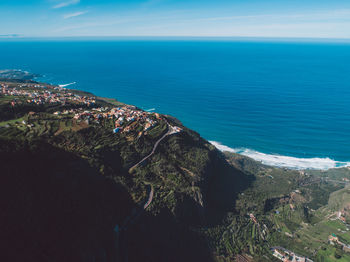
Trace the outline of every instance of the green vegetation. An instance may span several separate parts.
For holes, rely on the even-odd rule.
[[[324,247],[319,250],[316,256],[316,261],[325,262],[330,262],[334,261],[345,262],[350,261],[350,254],[344,252],[339,248],[331,246],[326,246],[328,247]]]
[[[243,156],[227,153],[223,154],[198,134],[186,128],[177,120],[169,116],[147,115],[158,123],[147,131],[142,124],[136,121],[129,125],[130,131],[113,133],[117,117],[80,119],[74,116],[103,107],[110,108],[128,106],[114,100],[96,97],[83,91],[67,90],[75,95],[94,97],[96,104],[84,104],[75,102],[34,104],[27,101],[26,97],[5,95],[0,97],[0,155],[2,170],[1,175],[2,181],[11,181],[3,184],[7,196],[1,199],[13,199],[13,203],[6,206],[6,212],[17,219],[6,221],[15,227],[25,217],[23,227],[17,232],[18,237],[33,244],[23,253],[28,255],[40,245],[51,257],[50,261],[68,261],[74,257],[76,262],[83,256],[98,258],[108,256],[107,262],[128,257],[130,261],[139,261],[146,257],[150,261],[169,261],[169,253],[173,257],[172,261],[233,261],[239,253],[252,261],[276,261],[269,249],[274,246],[281,246],[318,261],[348,261],[350,256],[338,247],[328,244],[328,237],[334,232],[343,243],[350,243],[350,235],[347,226],[337,218],[336,212],[342,210],[347,219],[350,200],[349,187],[344,187],[350,176],[350,169],[336,169],[325,172],[308,170],[304,172],[270,167]],[[153,200],[147,209],[119,238],[121,254],[116,254],[113,231],[115,225],[123,225],[148,198],[149,184],[154,190]],[[182,131],[164,138],[149,159],[134,168],[130,168],[151,153],[157,141],[168,132],[169,125],[181,127]],[[5,81],[0,82],[19,89],[20,81]],[[50,239],[57,236],[56,250],[49,250]],[[39,252],[32,255],[33,261],[41,261]],[[62,257],[69,246],[71,254],[69,258]],[[44,85],[54,92],[61,92],[52,87]],[[54,229],[46,222],[53,221]],[[40,87],[22,87],[27,90]],[[8,237],[15,232],[7,231]],[[40,237],[39,241],[34,238],[36,234]],[[108,114],[102,110],[96,112]],[[35,219],[39,222],[31,224]],[[62,229],[67,224],[67,230]]]

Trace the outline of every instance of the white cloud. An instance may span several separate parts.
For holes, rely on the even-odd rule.
[[[293,19],[298,20],[309,20],[307,21],[324,20],[328,21],[331,20],[341,20],[339,19],[350,20],[350,9],[343,9],[341,10],[331,10],[323,12],[317,12],[299,13],[289,14],[291,13],[283,14],[268,14],[246,15],[232,16],[212,17],[196,19],[193,20],[204,21],[217,21],[238,20],[254,20],[254,19],[284,20],[288,19],[289,20]]]
[[[311,11],[275,14],[252,14],[232,16],[192,17],[186,14],[168,13],[126,16],[119,17],[107,15],[102,17],[97,13],[97,17],[92,16],[82,21],[78,18],[76,23],[71,23],[65,27],[58,28],[52,32],[68,35],[77,35],[124,36],[128,35],[151,36],[203,36],[232,37],[236,36],[249,37],[281,37],[314,38],[345,38],[350,39],[350,9],[342,9],[344,10]],[[66,19],[84,14],[86,12],[77,12],[64,15],[65,20]],[[122,24],[124,26],[116,26]]]
[[[79,4],[80,2],[80,0],[69,0],[71,1],[62,2],[52,7],[55,9],[57,9],[65,7],[76,4]]]
[[[65,19],[67,19],[75,17],[80,16],[87,13],[87,11],[80,11],[78,12],[66,14],[62,17]]]
[[[72,25],[56,29],[55,32],[61,32],[75,30],[80,29],[78,30],[85,29],[90,29],[100,27],[107,27],[116,25],[121,24],[138,21],[137,19],[133,18],[131,19],[121,19],[113,21],[107,21],[93,22],[89,22],[80,24]]]

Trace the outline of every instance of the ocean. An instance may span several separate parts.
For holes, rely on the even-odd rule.
[[[44,75],[40,80],[56,84],[64,84],[75,83],[68,87],[92,92],[100,96],[111,97],[123,102],[136,105],[141,108],[175,116],[186,126],[200,133],[202,137],[210,141],[220,149],[243,154],[267,164],[298,169],[309,168],[325,169],[350,165],[350,43],[269,41],[265,40],[248,41],[190,40],[100,40],[78,40],[54,41],[44,40],[0,41],[0,69],[20,69]]]

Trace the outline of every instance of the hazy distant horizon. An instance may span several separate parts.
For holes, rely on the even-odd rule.
[[[350,38],[333,38],[311,37],[261,37],[229,36],[164,36],[136,36],[138,35],[132,36],[18,36],[20,35],[10,36],[0,35],[0,41],[5,40],[15,40],[22,41],[30,40],[28,41],[43,40],[57,41],[68,40],[66,41],[75,40],[79,41],[82,40],[87,41],[91,40],[104,41],[111,40],[140,41],[155,40],[164,41],[170,40],[179,41],[183,40],[204,41],[252,41],[283,42],[323,42],[346,43],[350,43]]]

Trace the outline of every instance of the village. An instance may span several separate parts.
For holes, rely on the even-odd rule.
[[[9,87],[9,85],[2,83],[0,83],[1,90],[0,94],[5,96],[24,97],[29,98],[25,101],[28,103],[32,103],[37,105],[48,104],[55,104],[57,103],[64,104],[68,102],[81,104],[88,105],[93,105],[96,101],[94,97],[82,96],[73,93],[68,91],[64,88],[58,86],[56,87],[48,87],[38,84],[21,84],[17,87]],[[22,100],[14,99],[11,103],[12,106],[14,106],[18,103],[22,103]]]
[[[73,119],[78,120],[84,120],[88,124],[95,122],[95,123],[100,124],[102,120],[113,120],[114,124],[113,133],[117,134],[122,132],[127,133],[134,130],[140,126],[138,125],[143,125],[143,130],[139,132],[139,137],[144,132],[148,131],[157,125],[162,118],[158,113],[151,113],[139,110],[137,110],[135,106],[125,105],[125,106],[113,108],[105,107],[93,108],[90,110],[73,109],[68,112],[66,111],[60,112],[56,112],[53,114],[59,115],[61,114],[74,113]]]
[[[80,122],[84,121],[87,124],[101,124],[106,120],[114,122],[112,131],[116,134],[121,133],[127,133],[138,129],[138,137],[157,126],[163,119],[158,113],[152,113],[140,110],[131,105],[124,105],[117,107],[108,106],[102,107],[103,106],[96,107],[96,98],[94,97],[82,96],[75,94],[71,91],[59,86],[46,86],[35,83],[29,83],[21,84],[15,87],[10,87],[6,84],[0,82],[0,95],[18,97],[11,101],[11,106],[13,107],[24,102],[30,104],[40,105],[49,104],[65,105],[67,102],[83,106],[78,108],[65,109],[61,111],[57,111],[52,114],[59,116],[66,116],[67,118],[72,117],[73,121]],[[180,132],[182,128],[176,127],[172,127],[172,132]],[[30,115],[34,115],[34,112],[30,112]],[[140,126],[142,127],[140,131]]]

